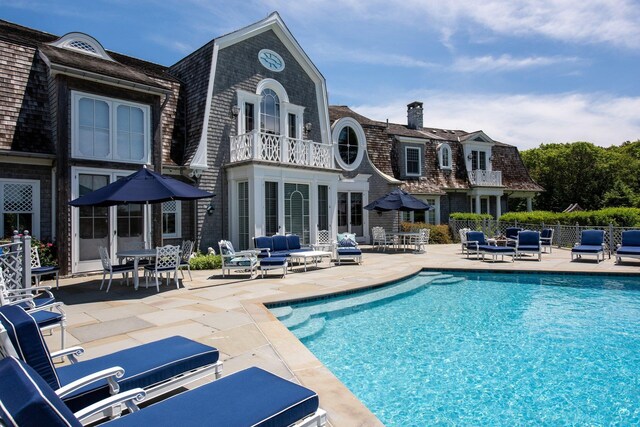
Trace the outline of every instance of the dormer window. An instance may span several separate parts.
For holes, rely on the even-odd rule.
[[[452,152],[450,146],[447,144],[441,144],[438,148],[438,157],[441,170],[442,169],[452,169]]]
[[[405,170],[407,176],[421,176],[421,149],[418,147],[405,147]]]
[[[73,33],[69,33],[54,42],[50,43],[51,45],[56,47],[75,51],[81,53],[101,58],[110,61],[114,61],[107,53],[98,41],[89,35],[82,33],[75,32]]]

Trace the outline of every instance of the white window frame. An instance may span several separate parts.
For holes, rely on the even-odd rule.
[[[149,105],[141,104],[113,98],[77,91],[72,91],[71,117],[72,129],[72,154],[74,158],[94,160],[111,161],[120,163],[141,164],[150,164],[151,142],[150,109]],[[109,134],[110,154],[106,159],[102,158],[83,155],[80,151],[79,146],[79,100],[85,98],[106,102],[109,108]],[[139,108],[143,111],[144,141],[144,154],[142,160],[123,159],[118,157],[117,152],[117,106],[125,106]]]
[[[167,213],[173,213],[175,216],[175,233],[163,233],[162,238],[182,238],[181,228],[182,214],[182,210],[181,201],[175,199],[176,208],[175,212],[166,212]],[[162,221],[164,221],[164,217],[165,211],[163,202],[162,207]],[[164,230],[164,222],[162,225],[162,230]]]
[[[350,117],[344,117],[335,122],[332,130],[332,139],[334,146],[334,157],[340,168],[349,171],[353,171],[359,167],[363,159],[367,144],[366,143],[366,136],[360,124],[354,119]],[[341,157],[339,151],[339,137],[342,130],[347,127],[351,127],[354,131],[358,140],[358,152],[356,158],[352,164],[345,163]]]
[[[12,234],[13,230],[8,231],[4,229],[4,184],[11,184],[32,185],[32,211],[31,213],[33,217],[32,222],[32,229],[29,231],[33,237],[41,239],[40,232],[40,180],[13,179],[0,179],[0,228],[3,237]]]
[[[442,143],[438,148],[438,156],[440,168],[444,170],[452,170],[452,153],[450,145],[446,143]],[[448,165],[444,165],[445,156],[444,155],[445,149],[447,153],[446,158]]]
[[[410,177],[417,177],[422,176],[422,148],[415,146],[405,146],[404,155],[405,153],[404,161],[405,165],[405,176]],[[408,150],[418,150],[418,173],[410,173],[408,169]]]

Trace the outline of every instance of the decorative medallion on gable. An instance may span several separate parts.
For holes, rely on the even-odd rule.
[[[273,51],[268,49],[262,49],[258,54],[258,58],[260,63],[266,68],[271,71],[279,72],[283,71],[285,67],[285,63],[283,59],[280,55]]]

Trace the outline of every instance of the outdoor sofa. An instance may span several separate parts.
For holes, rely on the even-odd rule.
[[[615,256],[616,256],[616,263],[620,263],[622,257],[636,258],[640,258],[640,230],[628,230],[622,232],[622,242],[617,248]]]
[[[581,233],[581,238],[580,242],[575,244],[571,251],[571,260],[579,259],[583,256],[589,255],[591,256],[595,255],[598,263],[600,262],[600,257],[604,262],[604,253],[605,249],[604,238],[605,232],[602,230],[583,230]]]
[[[257,251],[259,251],[258,258],[275,257],[288,257],[292,254],[290,253],[311,251],[311,247],[302,247],[300,239],[298,235],[291,234],[289,235],[279,235],[254,237],[254,245]]]
[[[139,388],[117,394],[73,413],[44,379],[28,365],[13,357],[7,357],[0,361],[0,402],[0,416],[8,426],[33,427],[46,426],[82,427],[95,411],[101,413],[115,405],[125,404],[130,410],[129,414],[104,422],[104,426],[179,426],[184,427],[212,425],[229,426],[275,426],[320,427],[326,424],[326,413],[318,407],[318,395],[311,390],[255,367],[238,372],[216,381],[140,409],[137,404],[145,399],[145,391]]]
[[[17,357],[32,367],[64,401],[71,410],[78,410],[110,396],[118,391],[125,391],[137,388],[146,389],[147,398],[151,398],[165,394],[206,376],[214,374],[217,379],[221,376],[222,368],[217,349],[180,336],[175,336],[145,344],[88,360],[78,361],[77,357],[85,351],[80,346],[50,353],[42,335],[34,319],[19,306],[5,306],[0,308],[0,353]],[[55,366],[54,359],[67,356],[72,363],[65,366]]]

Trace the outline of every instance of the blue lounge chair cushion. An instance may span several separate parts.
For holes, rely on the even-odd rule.
[[[362,253],[360,249],[358,249],[350,247],[343,247],[337,249],[337,253],[341,256],[346,256],[350,255],[353,256],[357,256],[362,255]]]
[[[240,257],[236,257],[224,262],[226,265],[237,266],[244,266],[248,267],[252,265],[252,260],[248,258],[241,256]]]
[[[630,230],[622,232],[622,239],[621,246],[624,247],[634,247],[632,246],[640,247],[640,230]]]
[[[301,248],[300,237],[297,235],[288,235],[286,236],[287,242],[287,246],[290,251],[296,250],[300,250]]]
[[[40,297],[38,298],[34,298],[33,301],[34,305],[36,308],[52,304],[55,302],[55,298],[49,297]],[[31,308],[31,306],[25,302],[21,302],[17,304],[17,305],[27,310]]]
[[[522,228],[518,227],[510,227],[505,230],[505,237],[508,239],[516,239],[518,235],[519,232],[522,231]]]
[[[275,251],[271,252],[271,257],[289,257],[291,252],[292,251],[286,250],[282,250],[284,251]]]
[[[503,254],[513,254],[515,253],[515,249],[514,247],[502,246],[486,245],[482,245],[479,249],[484,252],[490,253]]]
[[[604,230],[585,230],[581,232],[581,237],[580,246],[595,246],[602,245],[604,241]]]
[[[46,381],[28,365],[12,357],[6,357],[0,361],[0,402],[0,417],[6,425],[14,425],[22,427],[56,426],[75,427],[81,427],[81,424],[66,405],[60,399]]]
[[[63,320],[63,315],[56,311],[49,311],[44,310],[40,311],[37,311],[29,313],[36,321],[37,325],[40,327],[44,327],[49,326],[54,324],[58,324]]]
[[[521,250],[540,250],[540,233],[536,231],[520,231],[517,236],[517,247]]]
[[[630,246],[626,247],[624,246],[620,246],[616,252],[617,255],[631,255],[640,256],[640,246],[636,247],[634,246]]]
[[[486,239],[484,233],[479,231],[471,231],[467,232],[467,241],[470,242],[477,242],[479,246],[480,245],[487,245]],[[475,243],[467,243],[467,248],[470,248],[475,249]]]
[[[122,391],[138,387],[145,388],[151,385],[167,380],[182,373],[217,362],[219,357],[218,349],[178,336],[169,338],[145,344],[100,357],[57,368],[57,373],[62,386],[87,375],[110,367],[117,366],[124,368],[125,374],[118,382]],[[71,394],[64,398],[66,404],[74,411],[78,410],[109,396],[107,381],[100,383],[94,383]]]
[[[287,238],[287,236],[279,235],[275,235],[271,237],[272,239],[273,251],[288,251]]]
[[[550,239],[553,233],[553,229],[543,229],[540,234],[540,237],[543,239]],[[544,240],[547,245],[552,243],[548,240]]]
[[[538,245],[519,245],[518,248],[519,251],[538,251],[540,250],[540,246]]]
[[[357,245],[357,243],[353,240],[350,238],[344,238],[346,239],[339,240],[338,243],[338,247],[356,247]]]
[[[318,397],[316,393],[304,387],[281,378],[259,368],[253,367],[225,377],[210,383],[147,407],[135,413],[127,415],[109,422],[108,426],[133,426],[176,425],[183,427],[210,425],[231,426],[252,426],[269,427],[288,426],[316,412],[318,408]]]
[[[60,383],[52,360],[37,323],[23,308],[13,305],[0,306],[0,321],[7,332],[13,346],[18,354],[19,358],[31,366],[54,390],[60,388]]]
[[[603,247],[600,245],[579,245],[572,248],[572,252],[577,253],[596,253],[603,252]]]
[[[263,266],[282,266],[287,262],[287,258],[285,257],[270,257],[268,258],[264,258],[260,260],[260,265]]]
[[[128,263],[120,265],[112,265],[112,271],[113,273],[117,273],[129,271],[133,271],[133,266],[134,268],[133,262],[129,263]],[[144,265],[143,264],[141,259],[138,264],[140,266]],[[148,265],[148,261],[147,259],[147,263]]]
[[[272,241],[272,237],[263,236],[259,236],[254,238],[254,245],[256,249],[266,249],[273,250]]]
[[[31,273],[37,275],[53,274],[58,272],[60,268],[56,266],[42,266],[40,267],[36,267],[31,269]]]

